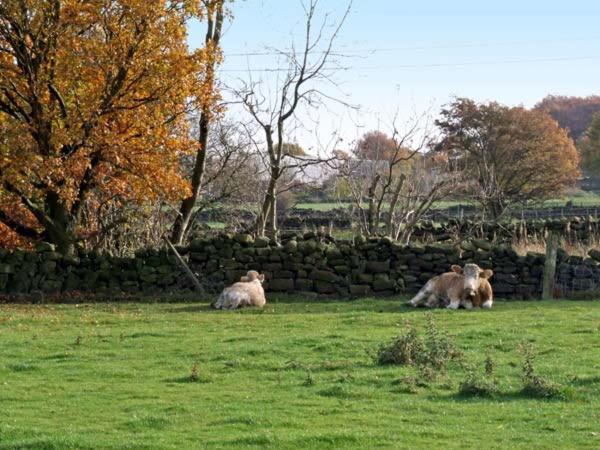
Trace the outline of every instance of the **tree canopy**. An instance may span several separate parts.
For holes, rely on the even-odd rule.
[[[479,104],[471,100],[459,98],[442,110],[441,119],[436,122],[443,134],[438,149],[448,152],[450,158],[464,173],[472,194],[493,217],[499,217],[511,203],[546,198],[561,193],[565,187],[575,183],[579,175],[578,169],[579,157],[574,144],[564,129],[554,120],[544,112],[517,107],[511,108],[494,102]]]
[[[68,252],[75,242],[93,229],[89,212],[111,198],[143,201],[158,196],[177,200],[188,192],[188,183],[180,177],[178,167],[180,154],[196,150],[196,145],[188,136],[186,112],[212,95],[203,82],[203,65],[215,54],[206,48],[190,54],[187,47],[185,23],[191,18],[201,18],[208,3],[189,0],[97,0],[85,2],[74,0],[3,0],[0,4],[0,226],[5,236],[32,238],[42,238],[58,244],[61,251]]]
[[[600,112],[600,96],[577,97],[559,96],[549,95],[536,105],[536,109],[543,111],[549,114],[564,128],[568,130],[571,137],[576,141],[585,133],[591,122],[592,118],[595,113]]]
[[[600,113],[596,113],[590,126],[578,143],[581,154],[582,161],[581,164],[583,170],[590,175],[600,176]]]

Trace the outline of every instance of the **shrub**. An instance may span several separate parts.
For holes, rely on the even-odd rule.
[[[448,363],[460,355],[445,333],[438,329],[433,314],[429,313],[427,318],[426,337],[425,341],[420,337],[415,327],[409,325],[406,333],[397,337],[389,343],[380,347],[375,358],[377,365],[404,365],[417,366],[421,376],[428,380],[432,380],[440,373],[445,373]]]
[[[473,372],[471,372],[461,384],[459,388],[459,394],[465,396],[485,397],[488,398],[496,396],[499,392],[499,388],[493,380],[489,380]]]
[[[460,353],[454,346],[448,337],[443,331],[439,330],[435,321],[433,314],[429,313],[427,317],[426,338],[425,344],[426,350],[422,354],[418,362],[420,366],[424,366],[432,369],[435,373],[440,372],[444,373],[449,362],[450,361],[459,357]]]
[[[422,340],[418,335],[417,331],[413,326],[409,325],[406,333],[397,337],[389,343],[381,345],[375,357],[376,363],[380,365],[414,365],[424,352],[424,344]]]
[[[522,375],[523,386],[521,393],[527,397],[553,399],[563,399],[567,396],[564,388],[536,374],[534,367],[535,353],[532,343],[523,343],[519,348],[523,358]]]
[[[480,375],[472,368],[469,369],[466,379],[459,385],[459,394],[463,396],[476,397],[487,397],[487,398],[496,396],[500,391],[495,380],[493,379],[494,363],[490,355],[488,354],[484,362],[484,376]]]

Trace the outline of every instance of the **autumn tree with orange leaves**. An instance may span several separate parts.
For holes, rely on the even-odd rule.
[[[186,23],[190,18],[203,18],[206,2],[186,0],[2,0],[0,6],[0,240],[24,238],[31,240],[43,239],[54,243],[64,255],[72,252],[75,244],[94,231],[86,212],[100,203],[113,199],[141,202],[161,197],[175,202],[189,195],[189,183],[180,176],[179,165],[181,155],[196,151],[198,143],[189,138],[186,114],[212,96],[203,80],[203,68],[209,55],[206,49],[191,53],[186,45]]]
[[[498,219],[511,204],[550,198],[563,193],[565,188],[574,184],[579,176],[579,156],[574,144],[567,131],[546,113],[538,110],[528,110],[522,107],[507,107],[494,102],[479,104],[472,100],[459,98],[442,110],[440,119],[436,123],[443,135],[437,149],[446,154],[457,169],[462,171],[470,193],[481,205],[491,219]]]

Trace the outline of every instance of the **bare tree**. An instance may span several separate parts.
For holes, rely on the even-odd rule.
[[[298,52],[294,46],[290,51],[277,51],[286,62],[287,66],[273,96],[264,93],[263,82],[243,81],[241,88],[235,89],[234,93],[264,135],[263,148],[260,152],[265,158],[267,184],[256,222],[255,233],[260,236],[267,235],[273,238],[277,238],[277,194],[281,191],[279,183],[285,173],[290,171],[301,172],[310,166],[324,162],[324,158],[304,155],[296,155],[288,151],[285,142],[286,134],[290,129],[300,106],[313,107],[322,104],[325,100],[338,101],[317,88],[317,82],[336,84],[332,79],[332,67],[325,65],[333,63],[332,54],[333,45],[349,13],[352,2],[349,2],[340,20],[332,24],[327,13],[320,26],[315,27],[316,15],[319,0],[310,0],[307,5],[303,5],[306,19],[303,46]]]
[[[109,253],[115,256],[131,256],[137,250],[141,248],[152,248],[160,245],[162,236],[172,222],[172,217],[164,200],[146,202],[142,204],[130,201],[119,196],[111,196],[100,201],[87,203],[82,213],[82,219],[87,229],[94,230],[84,235],[86,247],[97,251]]]
[[[394,117],[391,128],[391,137],[379,131],[367,133],[357,144],[350,154],[343,158],[339,168],[339,181],[345,184],[345,188],[350,194],[354,209],[358,216],[361,231],[368,236],[384,234],[398,240],[408,241],[416,224],[426,215],[434,202],[443,198],[450,192],[452,178],[442,158],[426,153],[429,137],[428,129],[429,121],[425,114],[410,120],[402,129],[398,125],[398,116]]]
[[[188,238],[196,226],[197,217],[206,210],[216,207],[227,212],[224,222],[228,225],[241,225],[242,219],[237,212],[242,211],[251,211],[253,206],[258,202],[258,193],[264,189],[264,166],[255,151],[252,139],[244,125],[224,118],[218,118],[210,127],[207,145],[210,150],[206,155],[203,173],[203,181],[197,201],[192,211],[184,237]],[[191,172],[195,169],[196,158],[183,161],[184,170]]]

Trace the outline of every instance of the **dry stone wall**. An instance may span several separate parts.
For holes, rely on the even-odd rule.
[[[415,292],[431,277],[449,270],[450,265],[472,262],[495,271],[492,283],[497,297],[527,299],[540,297],[545,256],[533,253],[520,257],[509,247],[494,247],[486,240],[476,240],[463,243],[460,248],[441,246],[403,246],[384,238],[356,238],[352,241],[337,241],[326,235],[310,232],[303,235],[287,235],[279,245],[265,238],[254,239],[248,234],[228,235],[195,240],[188,246],[178,248],[210,293],[216,293],[224,286],[237,280],[250,269],[266,273],[266,292],[309,293],[315,295],[347,298],[371,295],[390,295]],[[0,294],[62,293],[75,291],[112,294],[125,293],[156,295],[163,293],[191,292],[192,286],[172,255],[165,250],[150,249],[137,252],[134,257],[123,258],[93,253],[81,253],[77,258],[65,258],[49,244],[41,243],[35,251],[9,251],[0,249]],[[596,284],[600,277],[600,251],[591,251],[588,259],[559,253],[558,276],[562,282],[581,290],[600,289]]]

